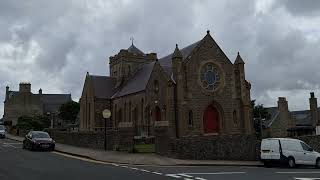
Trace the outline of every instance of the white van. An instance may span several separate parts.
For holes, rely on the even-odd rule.
[[[302,141],[297,139],[283,138],[268,138],[262,140],[261,145],[261,160],[265,166],[270,166],[274,163],[287,163],[290,167],[294,167],[297,165],[314,165],[318,168],[320,168],[320,153],[316,152],[312,148]]]

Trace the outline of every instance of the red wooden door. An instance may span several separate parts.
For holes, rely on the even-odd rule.
[[[205,111],[204,114],[203,119],[204,133],[217,133],[219,129],[219,114],[216,108],[211,105],[209,105]]]

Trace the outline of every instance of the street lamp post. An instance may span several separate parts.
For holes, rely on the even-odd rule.
[[[106,141],[107,136],[106,132],[107,124],[106,122],[109,117],[110,119],[111,113],[112,112],[108,109],[105,109],[105,111],[104,109],[102,113],[103,117],[104,119],[105,117],[104,126],[104,150],[107,150],[107,139]]]

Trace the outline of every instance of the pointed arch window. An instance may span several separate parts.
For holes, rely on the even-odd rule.
[[[233,112],[233,120],[234,126],[238,126],[238,122],[237,113],[235,109]]]
[[[188,123],[189,127],[192,127],[193,125],[193,111],[191,110],[189,110],[188,115]]]

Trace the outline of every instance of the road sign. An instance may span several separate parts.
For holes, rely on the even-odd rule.
[[[107,119],[108,117],[109,119],[111,115],[111,111],[109,109],[105,109],[104,111],[103,109],[102,115],[103,113],[103,117]]]

